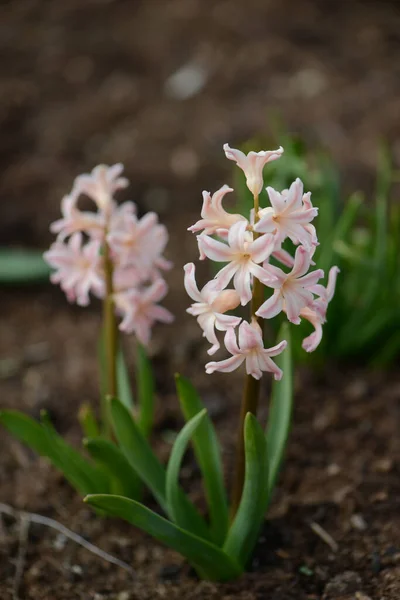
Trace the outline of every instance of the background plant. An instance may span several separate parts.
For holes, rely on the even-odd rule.
[[[367,194],[356,192],[347,197],[343,197],[339,172],[323,151],[311,151],[295,136],[283,135],[279,129],[276,136],[285,146],[285,160],[271,163],[269,170],[269,180],[272,186],[281,189],[289,185],[296,175],[303,180],[306,189],[313,189],[314,205],[320,209],[316,222],[320,244],[315,253],[315,261],[325,271],[332,263],[340,267],[342,282],[330,304],[328,320],[324,327],[323,340],[315,353],[309,354],[299,351],[298,340],[303,338],[309,327],[306,323],[292,328],[293,344],[296,361],[322,364],[331,359],[342,361],[367,362],[387,368],[400,354],[400,313],[398,306],[400,295],[400,205],[393,196],[393,183],[396,177],[388,149],[382,145],[377,155],[377,173],[375,187]],[[235,170],[235,187],[240,197],[240,207],[251,207],[252,199],[241,173]],[[243,146],[247,148],[266,144],[265,140],[253,140]]]

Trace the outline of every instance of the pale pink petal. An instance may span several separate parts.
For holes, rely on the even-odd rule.
[[[255,352],[251,352],[246,355],[246,373],[252,377],[257,380],[261,379],[262,375],[262,371],[259,364],[258,358],[258,354]]]
[[[271,357],[276,356],[282,353],[282,352],[287,346],[287,340],[283,340],[276,345],[270,348],[264,350],[264,351],[267,355]]]
[[[237,291],[232,289],[220,291],[216,297],[212,301],[212,309],[217,313],[224,313],[228,311],[236,308],[240,303],[240,299],[239,295]],[[215,283],[218,283],[218,280],[214,280]],[[203,290],[204,293],[204,287]]]
[[[248,221],[239,221],[232,226],[229,231],[228,238],[228,243],[231,248],[233,253],[244,253],[244,247],[246,239],[246,230],[248,225]]]
[[[211,374],[216,371],[227,373],[225,372],[231,372],[238,368],[242,364],[245,359],[245,355],[236,355],[227,359],[217,362],[215,361],[207,363],[205,367],[207,374]]]
[[[226,335],[225,333],[224,342],[225,346],[230,353],[235,355],[236,354],[240,354],[241,352],[237,343],[236,334],[235,329],[231,328],[232,329],[228,329]]]
[[[250,324],[244,320],[239,327],[239,344],[241,352],[247,352],[258,347],[263,347],[263,342],[260,329],[257,325],[256,321]]]
[[[283,375],[283,371],[279,368],[269,356],[269,350],[258,354],[258,358],[260,366],[263,371],[272,373],[274,375],[274,379],[280,381]]]
[[[202,296],[200,292],[196,283],[195,276],[195,266],[193,263],[189,263],[184,266],[184,274],[185,272],[184,280],[184,284],[187,294],[194,300],[198,302],[203,302]]]
[[[229,263],[219,271],[215,277],[220,283],[221,287],[225,288],[229,283],[236,272],[240,268],[240,264],[234,261]]]
[[[218,313],[215,313],[215,327],[220,331],[226,331],[231,328],[235,328],[241,321],[241,317],[232,316]]]
[[[251,300],[252,296],[251,281],[251,277],[248,265],[240,265],[234,276],[234,285],[235,289],[239,295],[242,306],[244,306]]]
[[[219,262],[227,262],[231,260],[233,255],[233,251],[229,246],[206,235],[202,235],[197,238],[199,247],[202,252],[209,258],[214,261]]]
[[[307,249],[302,246],[299,246],[296,251],[295,255],[295,259],[294,266],[290,275],[292,278],[296,278],[300,277],[305,274],[308,270],[310,266],[311,258],[310,253]]]
[[[249,252],[253,261],[256,263],[261,263],[267,259],[271,254],[273,252],[275,243],[274,236],[270,234],[266,234],[260,236],[249,245]]]
[[[279,314],[282,310],[283,306],[283,299],[280,290],[275,290],[273,295],[269,299],[264,302],[256,313],[256,315],[265,319],[269,319],[274,317]]]

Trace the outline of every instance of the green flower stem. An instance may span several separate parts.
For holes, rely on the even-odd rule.
[[[231,520],[235,517],[237,511],[241,500],[245,477],[245,461],[244,428],[246,413],[252,413],[256,418],[259,400],[260,384],[260,380],[256,380],[250,375],[246,375],[245,378],[238,433],[236,456],[236,460],[235,479],[232,491],[231,502]],[[251,304],[251,318],[254,318],[263,330],[263,319],[259,318],[255,314],[262,304],[264,300],[263,284],[258,279],[254,278],[253,285],[253,292]],[[254,204],[255,224],[259,219],[259,200],[258,195],[254,195]],[[254,231],[254,239],[260,237],[258,233]]]
[[[107,398],[110,397],[117,397],[117,371],[116,367],[117,361],[117,348],[118,344],[117,335],[117,324],[114,310],[113,293],[113,265],[111,260],[109,246],[105,242],[103,251],[106,291],[103,306],[103,317],[104,337],[106,368],[106,386],[102,401],[103,424],[107,436],[111,436],[111,423]]]

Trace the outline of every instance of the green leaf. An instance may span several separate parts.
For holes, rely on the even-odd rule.
[[[215,543],[222,545],[226,537],[229,523],[228,504],[224,484],[222,465],[218,440],[210,417],[206,415],[193,434],[193,444],[196,458],[202,473],[205,491],[209,509],[211,529]],[[196,390],[189,380],[177,375],[176,380],[177,391],[184,417],[188,421],[202,411],[204,407]]]
[[[78,419],[81,426],[83,432],[86,437],[99,437],[100,433],[97,421],[92,408],[89,404],[83,404],[80,408],[78,415]]]
[[[46,411],[42,411],[41,415],[43,435],[46,436],[51,447],[51,456],[48,456],[52,461],[63,473],[66,478],[83,494],[91,493],[94,489],[97,492],[102,493],[109,490],[109,482],[103,471],[90,463],[77,451],[73,447],[66,443],[63,439],[56,431],[51,423]]]
[[[204,578],[219,581],[226,581],[234,579],[240,575],[242,571],[239,565],[216,546],[188,532],[153,512],[138,502],[122,497],[106,495],[89,495],[84,501],[114,516],[120,517],[137,527],[184,556],[195,566]]]
[[[244,567],[255,545],[266,508],[266,503],[268,495],[268,468],[267,445],[264,432],[254,415],[247,413],[244,425],[245,459],[245,478],[241,502],[228,534],[223,550],[230,556],[236,560]]]
[[[11,284],[15,284],[39,282],[48,280],[50,273],[50,267],[46,264],[40,251],[16,249],[0,249],[0,283]]]
[[[0,412],[0,423],[19,440],[31,448],[40,455],[49,459],[55,467],[62,471],[67,480],[81,493],[85,494],[94,490],[100,491],[109,490],[103,474],[89,463],[76,451],[62,440],[49,424],[43,425],[31,418],[17,411],[5,410]]]
[[[18,439],[40,455],[50,458],[51,452],[51,446],[46,436],[40,423],[26,415],[18,411],[12,410],[2,410],[0,413],[0,423],[13,435]]]
[[[134,406],[134,402],[130,380],[128,371],[122,347],[120,345],[117,354],[116,366],[117,372],[117,381],[118,397],[124,406],[129,410],[133,410]]]
[[[109,441],[101,438],[89,439],[84,441],[85,446],[95,462],[101,465],[108,474],[112,482],[112,489],[114,494],[120,494],[132,499],[138,500],[141,493],[141,483],[136,473],[122,452],[116,445]]]
[[[290,332],[288,323],[284,323],[282,326],[278,336],[277,343],[286,338],[288,343],[287,347],[275,360],[277,364],[283,371],[283,377],[281,381],[274,381],[272,385],[272,393],[266,434],[269,463],[269,494],[271,494],[276,482],[284,454],[290,428],[293,405],[293,369],[291,351],[291,345]]]
[[[194,506],[182,491],[179,485],[179,475],[182,461],[188,445],[193,434],[207,413],[205,409],[189,421],[183,428],[178,435],[173,446],[168,464],[166,476],[166,496],[168,509],[168,513],[173,521],[182,528],[188,530],[202,538],[210,539],[210,532],[205,522],[199,514]]]
[[[167,512],[167,506],[165,492],[165,470],[153,452],[149,444],[133,418],[131,413],[118,399],[110,399],[110,405],[112,420],[116,437],[125,456],[142,481],[147,485],[162,508]]]
[[[153,426],[154,414],[154,377],[151,365],[144,348],[141,344],[137,344],[137,365],[136,369],[137,385],[137,391],[139,407],[138,425],[143,433],[146,437],[150,434]]]

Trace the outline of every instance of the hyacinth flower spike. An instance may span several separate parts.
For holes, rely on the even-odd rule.
[[[223,314],[227,311],[234,309],[240,304],[239,294],[234,290],[221,290],[217,280],[209,281],[200,292],[195,279],[195,267],[193,263],[189,263],[184,266],[185,275],[184,282],[185,288],[189,296],[195,301],[187,311],[190,314],[197,317],[197,321],[203,331],[203,335],[212,346],[208,351],[208,354],[212,355],[221,347],[215,332],[215,328],[221,331],[226,331],[237,326],[242,321],[240,317]]]
[[[266,284],[275,289],[274,294],[266,301],[262,304],[256,313],[257,316],[264,318],[272,318],[277,315],[284,309],[288,318],[293,324],[300,324],[300,313],[303,308],[311,305],[314,299],[312,292],[312,288],[324,274],[321,269],[306,274],[310,266],[311,260],[311,255],[304,246],[299,246],[296,251],[294,265],[291,272],[287,274],[277,267],[268,264],[264,269],[276,280]]]
[[[263,282],[272,281],[276,278],[259,264],[265,261],[270,255],[273,249],[274,242],[272,236],[262,236],[254,240],[251,232],[247,230],[249,223],[245,221],[239,221],[230,228],[228,236],[228,244],[223,243],[208,236],[202,235],[198,237],[199,248],[205,256],[217,262],[229,262],[226,266],[218,272],[216,276],[222,288],[226,287],[234,277],[234,286],[239,295],[242,306],[246,305],[252,298],[252,290],[251,285],[253,276]]]

